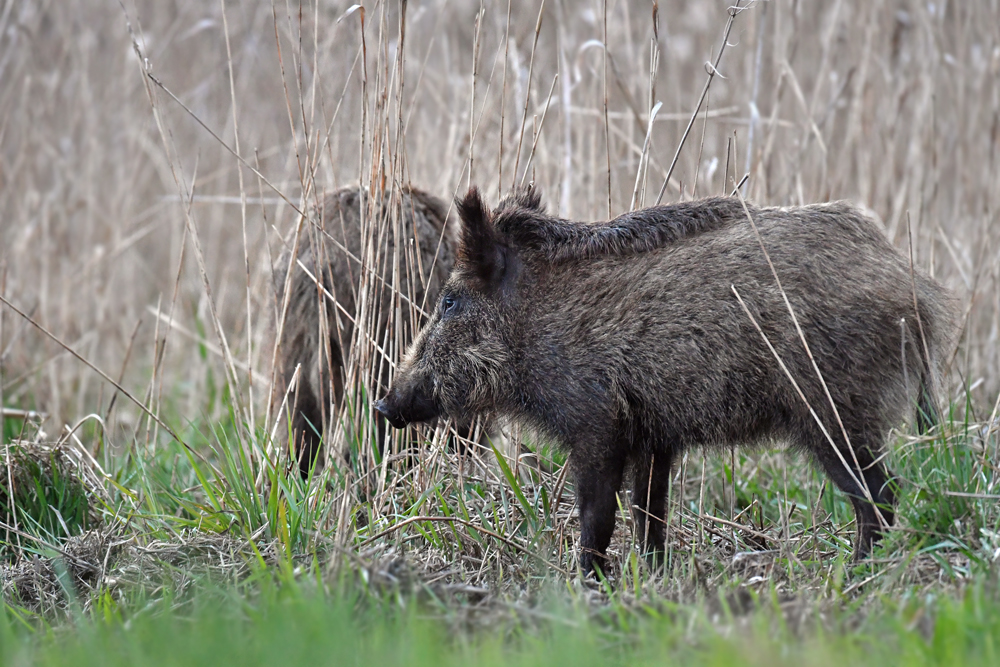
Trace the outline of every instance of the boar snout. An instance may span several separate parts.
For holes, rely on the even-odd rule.
[[[440,416],[441,412],[431,397],[431,393],[420,386],[412,388],[392,387],[385,397],[375,403],[374,407],[394,428],[401,429],[411,423],[428,422],[435,420]]]
[[[402,429],[408,424],[391,402],[392,394],[390,394],[374,403],[374,409],[396,429]]]

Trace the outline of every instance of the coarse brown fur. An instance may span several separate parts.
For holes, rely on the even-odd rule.
[[[386,329],[400,325],[405,342],[413,339],[414,321],[421,321],[418,307],[432,307],[452,268],[458,230],[456,221],[448,217],[448,203],[419,189],[406,187],[393,195],[387,192],[379,204],[370,209],[368,193],[356,186],[348,186],[327,195],[314,213],[320,226],[306,223],[300,234],[296,264],[292,259],[293,241],[278,262],[274,282],[279,303],[284,292],[287,272],[292,269],[289,299],[279,354],[279,401],[298,369],[298,381],[289,397],[295,452],[303,475],[307,474],[319,452],[321,436],[328,433],[331,415],[336,416],[343,400],[345,363],[352,346],[358,294],[364,281],[373,286],[379,302],[377,326],[369,334],[379,346],[384,345]],[[375,275],[365,278],[363,271],[373,269],[360,263],[369,242],[379,249]],[[384,359],[376,376],[382,387],[388,386],[389,365]],[[362,237],[362,210],[369,219],[369,234],[381,234],[381,241]],[[400,247],[396,247],[395,229],[402,230]],[[395,309],[394,293],[400,295],[401,309]]]
[[[580,564],[585,572],[602,561],[615,525],[616,495],[628,474],[638,535],[647,535],[646,553],[657,559],[664,549],[664,516],[672,464],[687,447],[784,443],[808,453],[852,501],[857,515],[856,558],[863,557],[893,519],[894,491],[881,455],[889,431],[913,410],[915,399],[930,414],[939,363],[955,338],[955,303],[949,292],[918,269],[912,282],[909,261],[855,205],[842,202],[783,208],[748,208],[832,399],[832,406],[800,339],[755,232],[737,198],[712,198],[631,212],[605,223],[586,224],[548,217],[531,191],[510,196],[491,213],[475,188],[458,204],[463,226],[459,259],[435,312],[409,350],[388,395],[375,406],[397,426],[447,415],[460,419],[487,412],[511,418],[569,449],[582,527]],[[734,287],[806,398],[804,402],[733,293]],[[810,412],[810,406],[836,445],[835,449]]]

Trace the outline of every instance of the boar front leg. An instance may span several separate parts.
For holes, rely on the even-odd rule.
[[[574,475],[581,527],[581,541],[580,568],[585,575],[596,569],[604,569],[606,565],[606,551],[614,531],[616,510],[618,509],[617,494],[621,486],[626,458],[625,453],[619,449],[614,439],[592,441],[588,447],[575,447],[571,459]]]

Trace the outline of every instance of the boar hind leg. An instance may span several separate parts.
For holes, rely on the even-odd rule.
[[[584,574],[606,566],[606,550],[613,534],[618,506],[617,493],[621,486],[625,462],[624,452],[610,451],[606,443],[600,443],[586,451],[581,448],[576,449],[571,459],[574,474],[581,527],[581,544],[580,567]]]
[[[858,532],[854,555],[856,561],[868,556],[873,545],[878,542],[887,528],[892,526],[894,522],[895,493],[890,482],[892,474],[879,457],[877,444],[882,440],[879,436],[873,436],[867,445],[860,435],[852,439],[852,444],[857,443],[865,445],[857,448],[857,458],[864,475],[864,480],[874,502],[874,505],[863,498],[859,499],[852,498],[857,514],[859,504],[864,506],[866,513],[866,523],[858,522]]]
[[[633,469],[632,490],[632,509],[636,530],[636,536],[649,565],[655,569],[661,566],[664,558],[666,509],[671,471],[672,458],[667,452],[656,454],[643,454],[641,459],[637,461]]]
[[[895,501],[894,493],[888,482],[891,475],[886,467],[873,452],[878,452],[879,437],[855,433],[851,438],[854,455],[849,451],[842,452],[850,468],[850,473],[825,439],[820,444],[822,448],[819,458],[825,470],[837,486],[850,497],[856,513],[857,535],[853,557],[858,561],[868,556],[872,547],[882,536],[884,529],[892,525],[894,519],[893,508]],[[869,493],[872,501],[867,500]]]

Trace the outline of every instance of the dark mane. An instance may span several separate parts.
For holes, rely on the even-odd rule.
[[[623,255],[647,252],[682,239],[726,226],[746,219],[743,208],[738,198],[718,197],[647,208],[626,213],[610,221],[591,223],[569,221],[544,215],[534,193],[509,197],[495,212],[495,226],[498,232],[519,250],[538,253],[553,262],[607,255]],[[518,206],[522,197],[531,201],[534,206]],[[756,209],[748,204],[748,209],[756,218]]]
[[[521,187],[516,189],[501,200],[496,208],[497,212],[505,210],[527,209],[544,215],[545,209],[542,203],[540,191],[532,184],[525,187]]]

